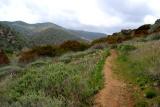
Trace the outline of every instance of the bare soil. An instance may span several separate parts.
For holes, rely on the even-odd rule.
[[[101,90],[99,92],[95,97],[95,102],[94,107],[132,107],[134,106],[133,101],[134,103],[132,96],[132,92],[129,88],[128,90],[127,84],[122,80],[117,78],[119,77],[115,76],[117,75],[113,73],[112,66],[114,63],[114,61],[117,57],[117,52],[115,50],[111,50],[111,54],[106,60],[103,72],[104,72],[104,80],[105,78],[104,88]]]

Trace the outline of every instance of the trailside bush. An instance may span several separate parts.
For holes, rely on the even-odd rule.
[[[32,51],[36,53],[37,53],[38,56],[46,56],[53,57],[57,55],[58,51],[58,47],[49,45],[45,45],[47,46],[38,46],[33,48]]]
[[[148,107],[148,106],[147,102],[143,101],[140,101],[136,103],[135,106],[136,107]]]
[[[107,43],[107,37],[103,37],[103,38],[96,39],[91,42],[91,44],[92,46],[96,44],[105,43]]]
[[[119,45],[118,48],[118,50],[125,52],[131,51],[136,49],[136,47],[132,45]]]
[[[43,57],[52,57],[59,56],[67,52],[72,51],[83,51],[89,48],[89,45],[85,43],[81,43],[77,41],[67,41],[58,46],[53,45],[52,47],[52,45],[38,46],[34,47],[31,49],[27,51],[23,52],[20,53],[19,63],[20,62],[22,62],[27,63],[32,61],[36,59],[36,58]]]
[[[34,60],[38,57],[38,54],[37,53],[32,51],[32,50],[29,51],[20,53],[19,60],[20,63],[26,63],[30,62]]]
[[[72,40],[74,41],[68,40],[70,41],[66,41],[59,46],[59,48],[65,52],[66,51],[82,51],[88,48],[89,46],[89,45],[85,43],[81,43],[77,41]]]
[[[153,89],[147,89],[145,92],[145,97],[149,99],[151,99],[157,96],[157,94],[155,90]]]
[[[58,51],[58,47],[49,45],[45,45],[47,46],[39,46],[35,47],[30,50],[25,52],[21,52],[20,55],[19,62],[23,63],[27,63],[32,61],[39,57],[48,57],[46,56],[51,57],[53,57],[58,55],[59,54]]]

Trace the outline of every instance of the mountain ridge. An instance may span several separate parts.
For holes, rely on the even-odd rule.
[[[21,21],[16,21],[12,22],[6,21],[1,21],[0,23],[6,24],[7,25],[19,32],[20,32],[25,35],[28,36],[33,36],[33,34],[37,33],[38,31],[38,33],[44,30],[52,28],[59,30],[64,30],[70,33],[72,34],[70,35],[74,35],[82,39],[82,38],[86,40],[91,40],[101,37],[106,36],[106,34],[102,33],[94,32],[79,30],[75,30],[66,28],[50,22],[40,23],[31,24]],[[93,34],[93,38],[92,36]]]

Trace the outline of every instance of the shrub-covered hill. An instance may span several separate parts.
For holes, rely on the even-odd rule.
[[[43,30],[39,32],[34,33],[32,37],[31,35],[29,38],[31,44],[36,45],[44,45],[55,44],[59,44],[64,42],[65,41],[70,40],[85,41],[79,37],[75,36],[74,34],[70,33],[67,31],[53,28],[49,28],[44,30]]]
[[[19,33],[15,31],[6,25],[0,24],[0,48],[4,50],[4,51],[11,52],[22,49],[24,47],[27,45],[27,42],[26,42],[24,37]]]
[[[125,41],[132,40],[136,38],[140,38],[138,37],[144,38],[148,36],[152,36],[151,37],[155,35],[155,34],[160,35],[158,34],[160,31],[160,19],[159,19],[152,25],[150,24],[146,24],[141,26],[136,29],[126,29],[119,31],[121,32],[114,33],[111,35],[109,35],[105,37],[97,39],[92,41],[92,44],[103,43],[114,44],[121,43]]]

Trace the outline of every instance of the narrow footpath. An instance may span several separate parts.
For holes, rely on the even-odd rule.
[[[106,60],[104,67],[103,74],[104,72],[104,80],[105,78],[104,88],[101,90],[99,92],[95,97],[95,102],[94,107],[133,107],[133,102],[134,102],[132,98],[132,93],[127,87],[127,86],[124,81],[120,80],[116,75],[117,74],[114,74],[112,70],[112,66],[114,63],[114,61],[117,57],[117,52],[115,50],[111,50],[110,55]]]

